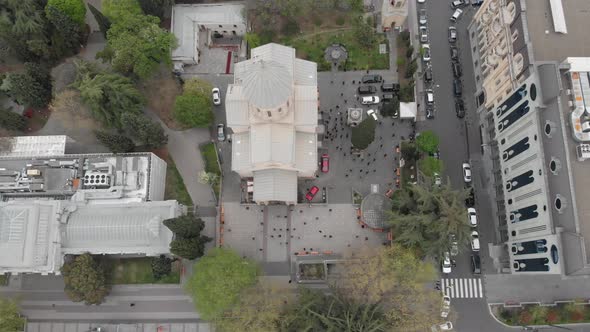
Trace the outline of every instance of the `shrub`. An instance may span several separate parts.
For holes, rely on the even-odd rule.
[[[550,309],[547,313],[545,319],[546,322],[550,324],[553,324],[559,322],[561,319],[559,312],[555,309]]]
[[[340,26],[344,25],[346,21],[345,17],[341,15],[336,18],[335,23]]]
[[[400,67],[404,65],[405,65],[406,61],[406,59],[402,57],[398,57],[396,61],[397,66]]]
[[[27,122],[25,117],[19,114],[13,112],[9,110],[0,109],[0,127],[9,130],[24,131],[27,126]]]
[[[318,27],[322,25],[323,23],[323,22],[322,18],[316,15],[314,15],[312,19],[315,26],[319,26]]]
[[[533,320],[533,318],[531,314],[528,310],[529,309],[524,309],[519,313],[518,318],[518,323],[521,325],[529,325]]]
[[[210,100],[205,97],[201,94],[182,94],[184,95],[177,96],[174,107],[174,116],[177,121],[182,124],[191,127],[207,127],[212,123],[213,115],[211,108]]]
[[[298,24],[296,20],[292,19],[289,19],[283,26],[281,30],[282,33],[287,36],[292,36],[298,33],[300,29]]]
[[[111,152],[116,153],[124,153],[132,151],[134,149],[135,145],[131,139],[126,136],[117,134],[113,134],[103,131],[95,131],[95,135],[98,141],[107,147]]]
[[[409,59],[411,59],[413,55],[414,49],[412,46],[409,46],[406,51],[406,57]]]
[[[50,101],[52,97],[52,88],[51,77],[48,70],[44,67],[35,63],[24,63],[25,70],[21,73],[12,73],[7,76],[3,85],[7,87],[10,93],[19,104],[37,108],[41,108],[47,105]]]
[[[152,259],[152,271],[154,278],[159,279],[171,273],[172,267],[172,259],[169,258],[163,255],[158,256],[160,257],[156,257]]]

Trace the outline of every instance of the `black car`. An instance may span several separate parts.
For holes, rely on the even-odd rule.
[[[394,98],[394,94],[388,93],[386,93],[382,95],[382,100],[383,102],[393,100]]]
[[[379,83],[383,81],[383,79],[381,75],[364,75],[362,78],[362,83]]]
[[[475,274],[481,274],[481,265],[480,256],[478,255],[471,255],[471,259],[472,273]]]
[[[474,191],[472,187],[471,187],[468,194],[467,198],[465,200],[465,204],[467,207],[471,207],[475,206],[475,200]]]
[[[424,73],[424,80],[427,82],[431,82],[433,78],[432,74],[432,70],[429,66]]]
[[[394,92],[399,91],[400,87],[400,85],[395,83],[383,83],[381,86],[381,91],[386,92]]]
[[[434,117],[434,111],[432,107],[427,107],[426,110],[426,118],[431,119],[435,118]]]
[[[453,87],[454,95],[457,97],[461,97],[462,93],[462,84],[460,80],[459,79],[455,79],[453,82]]]
[[[455,104],[456,116],[459,118],[464,118],[465,114],[465,112],[464,103],[462,99],[455,99]]]
[[[459,63],[455,62],[453,62],[452,65],[453,76],[456,78],[458,78],[462,76],[462,72]]]
[[[363,95],[364,94],[373,94],[376,92],[376,88],[374,86],[370,86],[366,85],[368,86],[359,86],[358,89],[358,93]]]
[[[451,59],[454,60],[458,60],[459,56],[458,48],[453,46],[452,45],[450,49],[451,55]]]

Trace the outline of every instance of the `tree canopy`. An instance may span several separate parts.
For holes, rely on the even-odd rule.
[[[14,300],[6,298],[0,297],[0,331],[23,331],[25,322],[25,318],[20,316],[20,309],[18,303]]]
[[[171,50],[178,45],[174,35],[159,27],[160,20],[156,16],[143,15],[140,8],[138,13],[134,10],[126,11],[120,8],[128,6],[128,1],[122,1],[111,4],[104,9],[106,15],[113,21],[107,33],[107,44],[104,50],[98,53],[97,57],[110,62],[115,70],[123,74],[133,74],[142,79],[147,78],[157,71],[160,63],[171,64]],[[110,7],[110,16],[106,9]]]
[[[128,137],[124,135],[116,134],[105,131],[95,131],[95,135],[98,141],[102,144],[106,146],[111,152],[116,153],[124,153],[133,151],[135,145],[133,141]]]
[[[437,151],[439,143],[439,139],[437,135],[432,131],[428,130],[420,133],[420,135],[416,139],[416,145],[420,151],[427,153],[433,153]]]
[[[61,271],[63,275],[65,284],[65,292],[72,301],[77,302],[83,301],[87,304],[100,304],[103,300],[110,290],[106,283],[105,273],[103,269],[94,259],[89,253],[78,256],[71,262],[67,262],[62,266]]]
[[[174,0],[138,0],[140,6],[143,11],[147,15],[157,16],[160,20],[164,19],[166,11],[174,5]]]
[[[194,259],[200,257],[204,254],[205,244],[213,239],[201,234],[205,226],[203,220],[191,214],[186,215],[164,220],[164,225],[170,229],[175,234],[175,238],[171,244],[171,252],[176,255],[186,259]]]
[[[167,144],[168,138],[161,125],[139,113],[128,112],[121,115],[121,128],[135,139],[138,143],[146,148],[151,149],[159,148]]]
[[[174,233],[178,236],[181,236],[187,238],[199,236],[205,225],[204,224],[203,220],[193,215],[188,214],[174,218],[163,220],[164,225],[170,229]]]
[[[203,95],[191,94],[182,94],[184,95],[177,96],[174,105],[174,116],[177,121],[184,125],[191,127],[208,127],[211,123],[213,119],[213,115],[211,109],[211,104],[210,99]]]
[[[367,148],[374,140],[375,134],[376,122],[371,116],[367,116],[367,118],[360,123],[357,127],[352,127],[351,138],[351,142],[354,147],[362,150]]]
[[[7,89],[9,93],[19,104],[36,108],[41,108],[46,106],[50,101],[52,97],[52,89],[51,78],[49,72],[45,67],[38,64],[28,62],[30,63],[25,63],[23,72],[13,73],[8,74],[2,87]]]
[[[389,222],[392,226],[394,236],[394,242],[400,244],[405,247],[415,249],[424,254],[433,258],[443,257],[444,252],[449,251],[451,246],[451,235],[455,236],[460,250],[468,244],[469,240],[470,228],[467,222],[466,210],[464,206],[464,201],[467,194],[465,191],[454,191],[448,183],[436,187],[431,183],[420,183],[418,184],[410,185],[399,191],[393,197],[393,210],[389,217]]]
[[[420,170],[425,176],[429,177],[433,177],[435,172],[439,174],[439,176],[442,171],[443,165],[441,160],[431,156],[427,156],[418,161],[418,166]]]
[[[214,320],[221,316],[225,310],[230,309],[232,305],[236,303],[239,298],[240,292],[246,288],[253,286],[255,283],[258,270],[256,263],[246,259],[241,258],[238,254],[230,249],[220,248],[215,248],[211,250],[196,263],[193,270],[200,272],[192,275],[187,285],[187,290],[194,299],[197,310],[205,320]]]
[[[45,9],[48,10],[48,8],[53,7],[65,14],[80,26],[84,26],[86,11],[86,7],[83,0],[48,0]]]

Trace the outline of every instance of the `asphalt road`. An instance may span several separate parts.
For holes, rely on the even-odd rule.
[[[427,23],[432,59],[433,82],[425,87],[434,89],[436,115],[434,119],[422,121],[418,126],[419,131],[432,130],[440,137],[440,151],[444,166],[443,176],[447,177],[455,189],[463,188],[462,162],[468,161],[472,164],[473,178],[479,221],[478,231],[480,235],[481,247],[480,255],[482,258],[484,274],[492,272],[491,261],[487,259],[487,243],[492,242],[493,226],[487,199],[483,199],[482,181],[480,181],[481,140],[479,134],[479,127],[475,112],[475,84],[468,36],[467,27],[476,8],[466,7],[463,15],[457,23],[453,24],[449,19],[453,11],[450,7],[450,1],[431,0],[423,4],[417,4],[416,11],[423,7],[427,9],[428,19]],[[513,330],[500,325],[490,314],[485,298],[452,298],[452,306],[457,311],[456,331],[473,331],[492,332]],[[452,25],[456,26],[458,31],[458,39],[455,46],[459,48],[462,71],[463,97],[466,109],[466,117],[462,119],[456,118],[453,91],[453,75],[451,65],[450,44],[448,40],[448,27]],[[471,254],[470,248],[464,248],[456,258],[457,265],[449,275],[445,275],[444,278],[474,278],[471,272],[470,258]],[[418,100],[423,101],[423,93]],[[483,283],[485,290],[485,277]]]

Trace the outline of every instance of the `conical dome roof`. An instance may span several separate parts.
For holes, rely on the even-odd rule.
[[[278,107],[286,101],[292,92],[292,87],[293,79],[291,73],[282,65],[274,61],[267,61],[261,60],[251,64],[243,74],[242,80],[243,91],[249,102],[262,109],[269,109]]]

